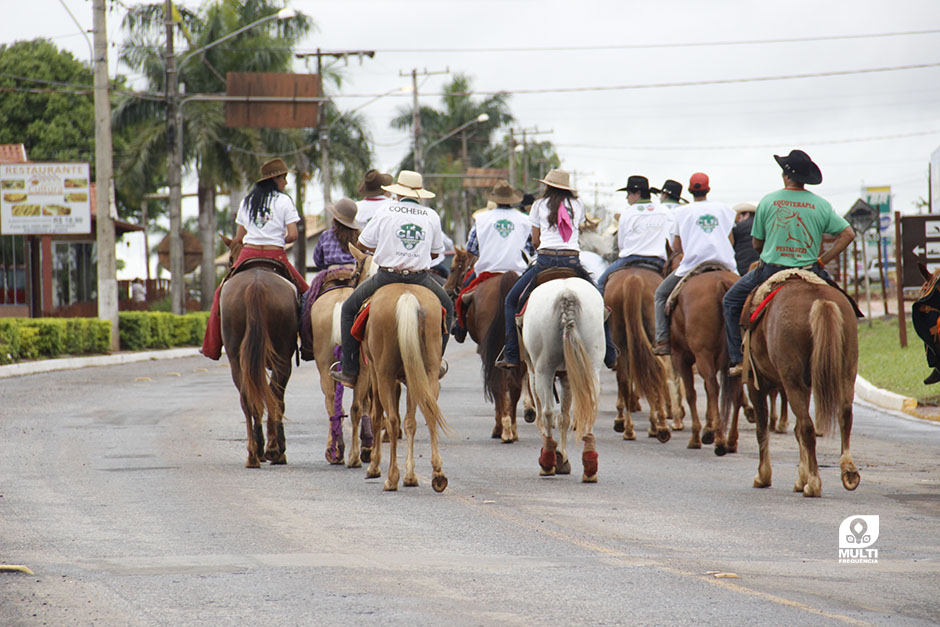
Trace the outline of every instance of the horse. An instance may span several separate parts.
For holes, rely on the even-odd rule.
[[[362,263],[358,263],[347,285],[332,288],[321,293],[311,307],[310,315],[313,334],[313,350],[330,424],[325,455],[328,462],[335,465],[343,463],[344,450],[342,420],[344,416],[342,407],[343,387],[330,377],[329,370],[332,363],[338,360],[340,343],[340,318],[342,305],[358,283],[369,275],[371,269],[370,256],[363,256]],[[369,462],[374,439],[370,417],[362,411],[369,407],[371,398],[370,388],[366,385],[355,387],[349,416],[352,424],[352,443],[347,465],[350,469],[361,467],[361,461]]]
[[[583,441],[582,460],[583,470],[582,481],[588,483],[597,482],[598,459],[593,428],[597,416],[600,388],[598,371],[603,361],[605,350],[604,319],[604,301],[595,286],[582,278],[564,278],[546,282],[532,290],[521,318],[520,343],[521,356],[530,374],[534,390],[538,426],[542,439],[542,449],[539,457],[540,475],[569,474],[571,470],[567,452],[567,436],[572,423],[570,409],[574,406],[574,432]],[[552,435],[555,416],[553,394],[556,375],[562,382],[561,409],[559,416],[560,450]]]
[[[435,492],[443,492],[449,482],[442,469],[442,461],[438,444],[438,429],[446,434],[450,431],[437,403],[440,387],[438,378],[442,359],[441,348],[443,312],[438,298],[429,290],[421,286],[406,284],[390,284],[382,287],[372,296],[369,307],[369,318],[365,325],[362,347],[368,365],[360,375],[357,387],[368,377],[373,396],[373,411],[376,425],[383,425],[389,433],[390,455],[384,491],[397,491],[400,475],[397,458],[397,446],[402,422],[399,410],[402,380],[407,389],[406,412],[403,423],[407,446],[403,486],[417,487],[418,481],[415,471],[414,442],[416,427],[416,409],[420,407],[430,433],[432,474],[431,485]],[[371,478],[380,477],[381,440],[376,436],[366,477]],[[363,254],[355,250],[354,254],[359,260]]]
[[[297,290],[290,281],[272,270],[271,264],[261,260],[231,276],[221,287],[220,302],[222,341],[228,356],[233,380],[238,391],[246,422],[248,455],[246,468],[259,468],[262,456],[273,465],[286,464],[286,441],[282,419],[284,412],[284,391],[291,375],[291,359],[297,349],[298,325]],[[262,421],[267,411],[267,440],[262,431]]]
[[[747,380],[748,393],[757,415],[757,436],[760,460],[753,486],[758,488],[771,486],[767,397],[772,390],[782,390],[795,417],[795,433],[800,449],[800,459],[794,491],[803,493],[805,497],[821,497],[821,484],[815,451],[816,433],[827,434],[837,419],[841,430],[841,449],[840,466],[842,483],[847,490],[856,490],[861,478],[850,453],[850,436],[853,419],[853,405],[858,356],[857,322],[854,308],[842,293],[830,285],[800,280],[786,280],[750,331],[744,376]],[[809,413],[809,403],[811,393],[815,408],[815,425]]]
[[[661,360],[652,353],[650,338],[654,330],[653,302],[655,290],[662,280],[658,272],[640,267],[628,267],[611,274],[607,279],[604,295],[604,302],[611,311],[610,323],[611,337],[620,350],[616,371],[618,389],[617,416],[614,423],[615,431],[622,432],[624,441],[636,439],[631,413],[636,397],[633,387],[647,399],[650,408],[648,434],[664,443],[670,441],[671,433],[666,423],[666,404],[672,412],[672,402],[666,386],[667,372]]]

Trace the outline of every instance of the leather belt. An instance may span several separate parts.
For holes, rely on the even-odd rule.
[[[404,276],[424,274],[429,271],[426,269],[422,270],[400,269],[396,268],[380,267],[380,270],[391,273],[398,274]]]
[[[539,249],[537,252],[538,255],[557,256],[578,256],[580,251],[568,250],[543,249]]]

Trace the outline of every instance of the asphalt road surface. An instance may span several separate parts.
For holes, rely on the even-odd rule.
[[[441,405],[456,435],[442,440],[441,449],[449,485],[442,495],[431,491],[428,434],[419,418],[416,448],[420,486],[383,493],[383,479],[364,480],[364,470],[330,465],[323,459],[328,426],[315,368],[308,364],[295,371],[287,391],[287,465],[245,470],[245,426],[227,366],[196,357],[28,376],[0,381],[0,564],[28,566],[34,573],[0,572],[0,625],[52,625],[381,624],[385,625],[584,624],[931,624],[940,617],[940,427],[856,405],[852,450],[863,480],[855,492],[844,491],[839,478],[837,438],[819,441],[823,497],[810,500],[793,491],[798,453],[793,434],[771,436],[774,487],[760,490],[750,487],[758,463],[753,425],[743,424],[738,454],[717,458],[710,447],[687,450],[688,429],[664,445],[645,436],[645,413],[638,414],[638,440],[628,443],[612,430],[615,400],[612,374],[602,373],[602,408],[596,428],[600,468],[598,484],[581,484],[578,449],[573,450],[571,476],[538,477],[539,438],[534,424],[519,423],[519,442],[505,445],[489,437],[494,419],[481,391],[478,361],[470,343],[449,350],[451,370],[443,383]],[[839,523],[855,515],[879,515],[878,563],[839,564]]]

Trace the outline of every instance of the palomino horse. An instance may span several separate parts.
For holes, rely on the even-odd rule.
[[[359,377],[358,387],[367,375],[372,389],[374,425],[383,425],[381,418],[384,412],[384,427],[389,433],[389,463],[384,489],[390,491],[398,490],[399,473],[397,450],[401,420],[399,409],[401,380],[407,388],[406,411],[403,423],[407,446],[403,484],[407,487],[418,486],[418,480],[415,471],[414,442],[416,427],[416,410],[419,406],[429,429],[431,448],[432,488],[441,493],[447,486],[448,481],[443,471],[438,442],[438,428],[446,434],[448,427],[438,405],[443,310],[437,297],[429,290],[421,286],[406,284],[390,284],[382,287],[372,296],[369,307],[369,319],[365,326],[362,348],[368,364]],[[366,477],[380,477],[381,441],[378,427]]]
[[[858,351],[856,315],[850,302],[836,289],[828,285],[799,280],[788,280],[765,309],[763,316],[750,331],[748,364],[752,374],[748,381],[749,395],[757,415],[757,437],[760,455],[758,471],[753,483],[754,487],[769,487],[771,483],[767,397],[771,390],[782,390],[795,417],[795,433],[800,449],[800,461],[794,490],[809,498],[821,496],[821,484],[815,451],[817,430],[822,434],[827,433],[837,419],[841,432],[841,480],[846,489],[855,490],[861,478],[850,453],[850,436],[853,419],[854,388],[857,370]],[[815,407],[815,427],[808,410],[811,392]]]
[[[284,409],[284,391],[291,374],[291,358],[297,349],[297,290],[291,282],[278,274],[261,260],[235,274],[223,284],[220,296],[222,338],[229,360],[233,380],[240,393],[241,404],[246,420],[248,458],[245,467],[258,468],[262,456],[273,464],[286,464],[286,442],[282,420]],[[262,434],[262,420],[267,410],[267,442]]]
[[[566,278],[549,281],[535,288],[530,295],[521,319],[521,355],[533,381],[538,426],[542,437],[542,448],[539,460],[542,476],[571,473],[567,450],[567,439],[571,424],[570,408],[574,405],[574,432],[583,442],[582,461],[584,482],[597,482],[598,464],[593,427],[597,416],[600,388],[598,371],[602,363],[605,351],[604,316],[604,302],[596,287],[582,278]],[[553,390],[556,374],[562,381],[562,397],[558,425],[560,448],[552,437],[555,416]]]
[[[340,343],[340,319],[342,304],[353,291],[353,286],[369,275],[371,268],[371,256],[363,256],[349,280],[350,285],[333,288],[321,293],[311,308],[310,314],[313,333],[313,349],[330,424],[325,458],[332,464],[343,464],[343,450],[342,407],[343,387],[332,379],[329,374],[330,365],[338,360]],[[355,387],[350,408],[350,415],[352,426],[352,442],[347,463],[348,468],[357,468],[361,466],[361,461],[370,462],[373,435],[369,416],[362,413],[369,406],[370,392],[368,385]]]
[[[739,277],[733,271],[707,271],[690,277],[684,282],[671,314],[671,356],[673,365],[682,378],[692,419],[692,432],[687,448],[698,449],[704,444],[715,443],[715,454],[721,456],[729,452],[736,452],[738,435],[736,410],[726,439],[725,428],[732,403],[738,405],[743,397],[740,379],[727,378],[728,356],[724,328],[722,297]],[[692,368],[694,364],[704,381],[707,403],[704,432],[698,414]],[[722,383],[719,387],[719,372]]]
[[[617,415],[614,425],[615,430],[623,432],[623,440],[632,440],[636,439],[631,413],[636,397],[633,387],[647,399],[650,409],[648,434],[664,443],[670,441],[671,433],[666,423],[666,405],[672,413],[672,401],[666,386],[667,373],[661,360],[653,354],[649,339],[654,329],[653,299],[656,287],[661,283],[661,276],[655,271],[637,267],[628,267],[610,274],[605,286],[604,301],[611,311],[610,324],[611,337],[620,351],[616,372],[618,387]]]

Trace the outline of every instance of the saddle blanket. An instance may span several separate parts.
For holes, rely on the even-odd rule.
[[[331,282],[350,278],[355,269],[355,265],[346,265],[327,268],[317,274],[304,296],[304,302],[301,320],[300,332],[302,341],[301,358],[305,361],[314,361],[313,348],[313,341],[311,321],[311,310],[313,304],[319,296],[327,290],[323,290],[324,285]],[[336,285],[335,288],[343,285]]]
[[[667,316],[671,315],[685,282],[692,277],[706,272],[715,271],[719,271],[734,272],[734,270],[719,262],[711,261],[706,261],[697,265],[688,273],[679,280],[667,299],[665,307],[665,311]]]
[[[460,325],[464,328],[466,328],[464,305],[462,297],[466,294],[470,294],[481,284],[486,280],[500,275],[502,273],[484,272],[475,277],[463,290],[461,290],[455,301],[455,314]]]
[[[363,342],[366,325],[370,314],[370,310],[371,302],[366,302],[358,313],[351,330],[351,334],[358,342]],[[441,310],[441,319],[442,335],[445,331],[446,311],[442,305]]]

